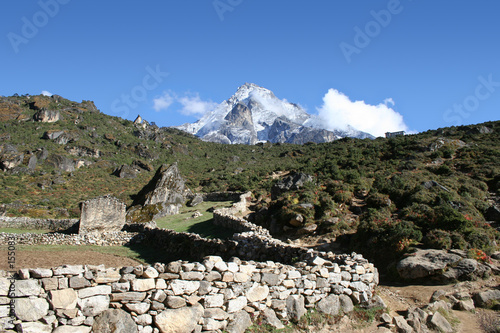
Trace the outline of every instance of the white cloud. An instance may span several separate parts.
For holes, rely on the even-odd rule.
[[[349,97],[335,89],[330,89],[323,98],[323,105],[317,109],[321,120],[326,128],[330,130],[339,129],[346,129],[348,125],[358,130],[366,132],[376,136],[384,136],[385,132],[404,131],[409,131],[408,126],[404,123],[403,116],[391,108],[394,106],[394,101],[390,98],[385,99],[383,103],[376,105],[367,104],[363,101],[351,101]]]
[[[153,102],[154,103],[153,107],[155,111],[159,112],[159,111],[168,109],[173,102],[174,104],[175,99],[175,95],[170,92],[164,92],[164,94],[163,95],[159,97],[154,99]]]
[[[49,97],[53,95],[51,92],[44,90],[40,93],[44,96],[49,96]]]
[[[181,108],[177,111],[185,115],[194,116],[201,116],[207,112],[213,110],[218,104],[211,101],[212,100],[205,101],[201,99],[198,93],[187,93],[183,96],[179,96],[175,93],[171,91],[165,91],[163,95],[153,100],[153,109],[158,112],[163,110],[167,110],[172,104],[176,103],[180,104]]]
[[[198,93],[189,96],[185,96],[177,99],[177,101],[184,107],[179,111],[185,115],[202,115],[209,111],[212,111],[218,104],[211,101],[212,100],[206,101],[202,101]]]

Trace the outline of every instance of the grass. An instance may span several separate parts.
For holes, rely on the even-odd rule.
[[[189,207],[185,206],[181,208],[180,214],[169,216],[156,220],[156,222],[159,228],[171,229],[177,232],[189,232],[198,234],[203,237],[208,238],[220,238],[222,239],[230,237],[234,232],[233,230],[213,225],[213,214],[210,210],[223,207],[229,207],[232,205],[232,201],[216,202],[212,202],[206,201],[194,207]],[[193,218],[192,216],[197,211],[203,215],[201,216]]]

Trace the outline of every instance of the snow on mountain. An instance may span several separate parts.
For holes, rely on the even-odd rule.
[[[206,141],[225,143],[255,144],[262,141],[296,143],[315,142],[329,142],[345,136],[363,138],[372,136],[354,129],[329,131],[321,127],[321,121],[314,116],[310,115],[299,105],[278,99],[272,91],[251,83],[245,83],[227,100],[218,105],[213,111],[205,114],[201,119],[194,123],[189,123],[176,127],[182,130],[195,135]]]

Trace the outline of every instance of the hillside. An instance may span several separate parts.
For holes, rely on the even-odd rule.
[[[500,121],[475,125],[437,129],[414,135],[393,138],[361,139],[346,138],[327,143],[302,145],[262,143],[255,145],[227,145],[203,141],[178,129],[153,127],[145,121],[137,123],[103,114],[89,101],[73,102],[58,96],[14,96],[0,98],[0,188],[0,196],[5,214],[13,216],[54,217],[78,217],[80,201],[106,194],[112,194],[130,205],[138,192],[150,179],[161,164],[177,162],[190,188],[195,191],[253,191],[255,199],[249,219],[269,228],[275,236],[313,242],[329,242],[336,239],[342,245],[376,256],[400,256],[414,247],[480,249],[489,254],[496,250],[499,234],[491,225],[499,222],[498,198],[500,194]],[[301,174],[309,181],[294,189],[276,192],[276,183]]]

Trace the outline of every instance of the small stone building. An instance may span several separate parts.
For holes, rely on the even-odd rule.
[[[79,234],[94,232],[119,231],[122,229],[126,221],[126,205],[115,197],[108,195],[84,201],[81,205],[81,215],[79,229]]]

